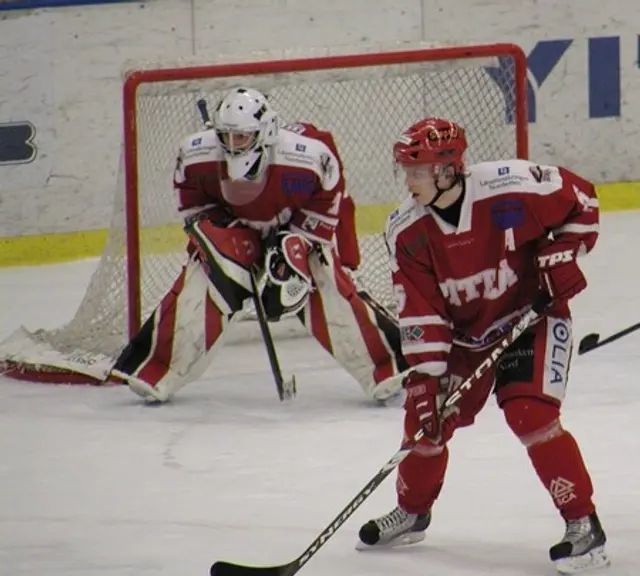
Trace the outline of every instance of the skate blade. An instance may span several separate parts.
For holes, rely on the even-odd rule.
[[[605,550],[604,546],[599,546],[584,554],[579,556],[565,558],[557,560],[554,563],[559,574],[563,575],[569,575],[581,573],[607,567],[610,566],[611,562]]]
[[[409,532],[386,542],[373,545],[369,545],[359,540],[356,543],[355,550],[362,551],[379,550],[388,549],[411,545],[423,541],[425,538],[425,534],[422,530],[417,532]]]

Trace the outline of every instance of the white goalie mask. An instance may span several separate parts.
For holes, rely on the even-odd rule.
[[[268,161],[268,147],[276,143],[278,131],[278,119],[264,95],[257,90],[246,88],[236,88],[227,93],[216,109],[213,123],[217,138],[224,152],[227,168],[227,175],[231,181],[243,180],[248,181],[260,180]]]

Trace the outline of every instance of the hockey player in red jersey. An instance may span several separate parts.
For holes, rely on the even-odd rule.
[[[393,148],[396,165],[411,195],[388,219],[386,237],[391,257],[394,288],[398,303],[403,353],[412,370],[404,382],[406,392],[404,442],[410,441],[421,427],[425,435],[398,467],[396,509],[366,524],[360,529],[358,549],[420,541],[431,520],[431,509],[443,485],[448,457],[447,442],[458,427],[471,425],[493,390],[510,430],[520,439],[537,474],[565,522],[567,532],[549,552],[559,571],[571,573],[583,568],[609,564],[604,547],[606,538],[595,510],[591,480],[574,437],[560,423],[560,408],[566,389],[572,345],[569,300],[587,287],[576,258],[592,250],[598,235],[598,203],[593,185],[567,169],[515,159],[465,166],[463,156],[468,145],[463,128],[445,119],[428,118],[410,127],[398,139]],[[504,334],[531,306],[541,289],[549,292],[553,301],[545,316],[518,339],[464,397],[453,411],[440,412],[443,401],[482,361]]]
[[[230,324],[236,321],[245,301],[253,296],[251,273],[267,276],[262,298],[268,318],[276,322],[284,315],[297,314],[312,336],[352,375],[370,397],[383,401],[399,390],[400,381],[391,377],[405,367],[397,322],[363,292],[357,290],[349,270],[358,268],[360,257],[355,229],[354,203],[346,192],[342,164],[331,134],[306,123],[282,127],[265,96],[254,89],[238,88],[230,91],[218,104],[210,128],[187,137],[180,146],[174,180],[178,209],[183,215],[189,255],[186,264],[168,293],[119,357],[111,373],[127,382],[132,390],[151,401],[165,402],[187,383],[200,377],[223,342],[222,336]]]

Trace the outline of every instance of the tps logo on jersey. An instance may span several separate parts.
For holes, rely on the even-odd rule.
[[[290,196],[298,194],[311,194],[314,190],[316,186],[316,179],[313,174],[304,172],[291,172],[282,174],[281,183],[281,187],[285,195]]]
[[[505,230],[518,228],[524,225],[525,215],[524,203],[520,200],[516,199],[506,199],[494,203],[491,208],[491,215],[494,226],[500,230]]]
[[[20,164],[32,162],[36,157],[37,153],[37,149],[33,142],[36,134],[36,130],[34,125],[27,121],[21,121],[12,123],[0,124],[0,165]]]
[[[505,176],[509,174],[510,170],[508,166],[504,166],[506,167],[499,167],[497,171],[498,175],[501,176]]]

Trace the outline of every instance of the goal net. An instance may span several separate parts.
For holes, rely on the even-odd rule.
[[[203,129],[196,102],[203,97],[212,109],[226,90],[242,84],[266,93],[283,123],[308,122],[332,132],[344,163],[347,189],[356,202],[358,231],[362,257],[359,280],[382,304],[391,305],[390,273],[382,233],[387,214],[404,199],[393,173],[391,147],[400,131],[426,116],[443,116],[459,122],[467,131],[471,162],[527,155],[527,128],[525,107],[526,59],[520,47],[505,44],[383,52],[323,57],[287,59],[204,66],[187,65],[128,71],[123,84],[124,137],[122,166],[114,200],[108,242],[76,314],[65,326],[49,331],[21,328],[0,344],[0,361],[6,374],[23,379],[66,382],[104,380],[116,356],[162,298],[185,262],[185,240],[172,191],[172,179],[178,143],[187,135]],[[260,332],[251,322],[246,322],[250,331]]]

